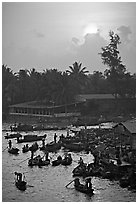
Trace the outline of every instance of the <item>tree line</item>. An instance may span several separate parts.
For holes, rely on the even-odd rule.
[[[111,30],[109,33],[110,43],[106,46],[101,48],[101,53],[99,53],[102,61],[107,67],[103,72],[95,71],[91,74],[88,72],[86,67],[83,67],[81,62],[74,62],[67,70],[62,72],[55,68],[51,69],[46,69],[39,73],[35,68],[29,69],[20,69],[18,72],[14,73],[13,70],[6,65],[2,64],[2,106],[3,112],[8,112],[8,105],[30,101],[44,101],[48,104],[52,103],[57,104],[65,104],[74,102],[74,97],[78,94],[98,94],[111,93],[117,97],[126,98],[134,98],[136,93],[136,75],[129,72],[128,73],[125,66],[122,62],[118,47],[120,43],[120,37]]]

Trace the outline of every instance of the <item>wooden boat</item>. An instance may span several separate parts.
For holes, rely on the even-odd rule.
[[[32,146],[30,146],[29,150],[34,152],[38,150],[39,147],[36,141],[33,145],[32,143]]]
[[[26,186],[27,182],[23,181],[17,181],[16,179],[15,184],[16,186],[19,190],[24,191],[26,190]]]
[[[73,177],[77,176],[81,176],[85,177],[87,175],[86,170],[86,165],[80,166],[79,164],[77,167],[76,166],[72,172],[73,173]]]
[[[62,165],[66,166],[71,164],[72,163],[72,159],[71,156],[66,155],[68,156],[64,158],[61,162]]]
[[[13,134],[9,134],[8,136],[8,133],[5,137],[4,135],[5,139],[11,139],[19,137],[21,137],[23,136],[19,133],[15,133]]]
[[[58,156],[57,160],[52,161],[52,166],[57,166],[61,164],[62,162],[62,157],[60,156]]]
[[[17,143],[30,142],[43,140],[41,139],[46,138],[46,135],[41,136],[33,135],[26,135],[22,138],[17,138]]]
[[[90,188],[90,189],[85,187],[85,185],[81,184],[79,186],[75,186],[74,184],[75,189],[80,192],[91,195],[95,194],[94,193],[94,189]]]
[[[50,160],[49,159],[45,160],[42,160],[42,157],[39,155],[33,158],[34,159],[29,159],[28,164],[28,166],[45,166],[50,164]]]
[[[59,143],[52,142],[47,144],[46,144],[45,148],[42,150],[46,150],[50,152],[54,152],[60,149],[61,148],[61,144]]]
[[[33,166],[38,165],[39,161],[41,158],[41,156],[39,155],[33,158],[34,159],[29,159],[28,164],[28,166]]]
[[[11,129],[11,131],[33,131],[33,126],[31,125],[23,124],[19,124],[16,126],[14,125],[10,127]]]
[[[62,142],[62,145],[67,144],[76,143],[80,142],[80,138],[76,137],[72,137],[70,136],[66,137],[64,136],[60,136],[60,140],[59,140],[61,144]]]
[[[30,147],[28,146],[29,147],[25,146],[22,148],[22,152],[25,153],[29,151],[30,151]]]
[[[46,166],[50,164],[50,160],[48,159],[46,160],[39,160],[38,165],[39,167],[44,166]]]
[[[18,151],[19,153],[19,149],[17,148],[12,148],[14,147],[10,148],[9,147],[8,152],[11,154],[15,154],[15,155],[19,154]]]
[[[125,188],[129,186],[130,184],[129,178],[126,177],[122,177],[119,181],[120,186],[123,188]]]
[[[64,144],[66,143],[62,144],[63,147],[70,150],[70,151],[79,152],[85,149],[84,144],[79,142],[80,143],[71,143],[67,144],[69,143]]]

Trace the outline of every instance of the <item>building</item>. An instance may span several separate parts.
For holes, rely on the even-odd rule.
[[[76,99],[76,101],[85,103],[88,108],[89,108],[89,112],[94,116],[94,115],[98,115],[100,116],[101,114],[105,115],[109,114],[110,111],[113,112],[112,110],[115,110],[116,103],[115,98],[116,97],[111,94],[84,94],[80,95],[77,95],[75,99]]]
[[[131,148],[135,150],[136,148],[136,120],[130,120],[128,121],[119,123],[114,126],[114,128],[116,133],[121,135],[122,142],[124,141],[129,144],[130,144]]]
[[[42,122],[53,123],[58,121],[65,122],[73,121],[80,115],[80,111],[79,113],[78,109],[80,103],[75,103],[55,106],[53,102],[52,105],[48,105],[43,102],[39,101],[33,101],[31,102],[27,102],[18,104],[10,105],[9,108],[9,115],[10,119],[16,121],[20,122],[27,121],[31,123],[32,122]]]

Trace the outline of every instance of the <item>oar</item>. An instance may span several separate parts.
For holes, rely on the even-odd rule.
[[[27,187],[33,187],[35,186],[31,185],[27,184]]]
[[[69,186],[74,180],[72,180],[72,181],[68,183],[65,187]]]
[[[6,147],[6,148],[1,151],[3,152],[9,147]]]
[[[23,162],[30,158],[30,157],[22,161],[15,165],[18,165]]]

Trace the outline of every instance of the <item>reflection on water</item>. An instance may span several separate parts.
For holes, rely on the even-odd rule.
[[[2,148],[4,151],[2,153],[2,201],[5,202],[131,202],[136,202],[136,194],[126,189],[121,188],[116,181],[112,182],[106,179],[102,179],[94,177],[93,176],[92,180],[94,191],[94,195],[90,197],[90,196],[84,194],[77,191],[73,188],[73,183],[68,186],[68,188],[64,187],[73,179],[71,171],[77,166],[77,162],[80,156],[84,159],[84,162],[89,163],[93,161],[93,157],[91,154],[87,154],[83,152],[77,153],[72,153],[73,163],[69,166],[62,166],[62,165],[54,167],[50,165],[41,168],[37,167],[30,168],[27,163],[30,156],[30,152],[24,153],[23,154],[21,150],[24,144],[24,143],[17,144],[16,139],[12,139],[13,143],[13,146],[19,148],[20,152],[18,156],[10,155],[7,150],[8,149],[4,150],[7,147],[8,141],[3,138],[6,132],[2,131]],[[26,191],[22,192],[17,189],[14,184],[14,171],[24,172],[24,174],[28,184]],[[47,142],[52,142],[55,131],[36,131],[35,133],[39,135],[47,134]],[[64,155],[65,151],[62,149],[55,153],[50,153],[51,160],[57,159],[57,155]],[[59,136],[63,133],[65,136],[67,131],[63,130],[61,131],[56,131],[57,135]],[[9,124],[3,124],[3,128],[8,129]],[[37,151],[36,154],[44,155],[42,151]],[[37,143],[41,146],[41,141]],[[81,178],[81,182],[84,182],[83,178]],[[33,143],[29,143],[30,145]]]

